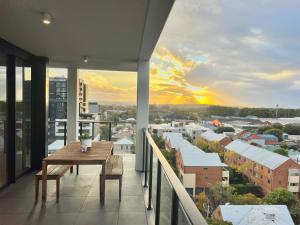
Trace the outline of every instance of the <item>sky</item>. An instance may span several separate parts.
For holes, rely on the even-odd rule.
[[[300,108],[300,28],[300,0],[238,0],[176,0],[152,57],[150,65],[150,104],[208,104],[232,106],[265,107],[273,107],[277,104],[282,107]],[[117,103],[136,104],[136,73],[100,71],[85,71],[81,70],[79,75],[86,80],[89,85],[89,99],[103,103]]]

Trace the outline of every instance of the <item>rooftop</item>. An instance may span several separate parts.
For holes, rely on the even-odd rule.
[[[201,133],[201,137],[209,141],[220,141],[228,136],[226,136],[226,135],[222,133],[222,134],[215,133],[214,131],[210,130],[207,131],[202,134]]]
[[[249,159],[259,164],[267,167],[271,169],[274,169],[281,165],[285,162],[289,160],[289,158],[281,155],[264,149],[259,147],[257,147],[247,143],[240,140],[236,140],[232,142],[225,146],[226,149],[232,151]]]
[[[286,206],[284,205],[219,205],[222,215],[223,220],[232,222],[233,225],[290,225],[294,225],[293,221]]]
[[[222,167],[227,165],[223,163],[222,163],[218,154],[216,153],[207,153],[195,146],[186,140],[183,139],[180,143],[177,148],[181,153],[182,158],[184,166],[192,166],[213,167]]]
[[[166,133],[163,133],[163,139],[168,140],[170,142],[171,148],[178,148],[179,145],[182,140],[184,140],[181,133],[168,132],[164,132]]]

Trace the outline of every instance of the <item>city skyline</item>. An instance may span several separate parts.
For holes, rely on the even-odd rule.
[[[300,32],[294,29],[300,21],[300,3],[294,0],[282,1],[256,1],[235,3],[231,1],[179,0],[175,4],[164,29],[150,63],[150,104],[206,104],[247,107],[274,107],[278,104],[282,108],[299,108],[298,96],[300,95],[300,46],[299,42]],[[81,70],[79,75],[86,79],[90,89],[89,94],[91,100],[103,103],[113,103],[136,104],[136,73],[128,72],[94,71],[85,71]]]

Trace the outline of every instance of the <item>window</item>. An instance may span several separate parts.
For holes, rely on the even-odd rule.
[[[270,180],[268,178],[268,182],[270,185]]]
[[[205,175],[205,179],[208,179],[207,175],[206,177]]]
[[[203,170],[208,170],[208,168],[206,167],[204,167]]]
[[[299,186],[299,183],[289,183],[289,186]]]
[[[270,174],[270,169],[268,169],[268,173]]]

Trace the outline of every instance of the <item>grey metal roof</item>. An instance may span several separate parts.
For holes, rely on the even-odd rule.
[[[288,210],[286,205],[219,205],[222,215],[223,220],[226,221],[232,222],[233,225],[291,225],[295,225]]]
[[[232,151],[257,163],[271,169],[274,169],[281,165],[285,162],[289,160],[289,158],[273,152],[254,146],[240,140],[236,140],[232,142],[225,146],[225,149]]]
[[[177,149],[181,152],[181,154],[184,166],[192,166],[213,167],[223,167],[227,165],[223,163],[222,163],[217,153],[207,153],[197,147],[193,145],[189,142],[185,140],[182,140],[179,145]]]
[[[220,141],[228,136],[226,136],[226,135],[222,133],[222,134],[215,133],[214,131],[210,130],[207,131],[201,134],[201,137],[209,141]]]
[[[177,148],[181,141],[184,140],[181,133],[169,132],[164,132],[163,134],[163,138],[164,140],[168,140],[170,142],[171,148]]]

